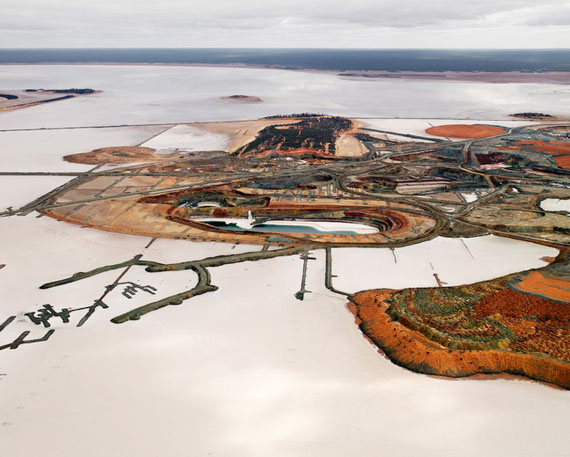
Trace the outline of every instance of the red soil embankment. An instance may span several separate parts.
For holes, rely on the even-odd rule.
[[[570,170],[570,155],[566,155],[564,156],[556,157],[555,160],[558,165],[562,168],[567,169],[565,170]]]
[[[423,335],[407,328],[398,322],[392,321],[386,311],[388,307],[387,302],[396,290],[372,290],[359,293],[351,297],[352,304],[349,308],[354,314],[363,333],[395,363],[416,372],[449,377],[464,377],[479,374],[492,374],[505,373],[525,376],[537,380],[555,384],[570,390],[570,364],[553,358],[537,355],[495,350],[482,351],[476,350],[452,350],[430,340]]]
[[[514,146],[506,146],[499,148],[502,150],[509,150],[530,149],[555,155],[566,154],[570,154],[570,142],[552,141],[548,142],[537,140],[525,140],[523,141],[517,141]]]
[[[566,169],[570,169],[570,142],[552,141],[548,142],[536,140],[517,141],[514,146],[505,146],[498,149],[504,150],[512,150],[510,151],[525,149],[529,149],[550,154],[555,156],[554,159],[557,164],[562,168]]]
[[[470,139],[486,138],[495,136],[507,132],[503,127],[492,125],[483,125],[453,124],[448,125],[444,125],[427,128],[426,133],[436,136],[453,138]]]
[[[542,296],[552,300],[567,302],[570,296],[570,283],[567,281],[545,277],[544,275],[537,271],[532,271],[520,277],[519,280],[514,286],[518,290],[530,294]],[[561,305],[563,308],[568,310],[568,314],[567,318],[570,319],[570,305]]]

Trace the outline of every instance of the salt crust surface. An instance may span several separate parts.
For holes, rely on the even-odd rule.
[[[308,267],[307,288],[313,291],[301,302],[292,297],[300,284],[302,260],[297,256],[211,268],[212,282],[221,289],[145,316],[140,321],[114,325],[108,319],[133,305],[118,292],[110,298],[111,309],[98,311],[83,328],[56,324],[57,333],[48,342],[0,352],[2,402],[0,442],[6,454],[28,456],[49,449],[52,455],[93,457],[103,455],[139,456],[186,455],[256,456],[377,455],[379,448],[396,457],[414,454],[454,456],[460,448],[463,455],[559,455],[566,444],[566,419],[570,401],[570,393],[523,380],[451,381],[414,374],[392,364],[380,355],[362,336],[345,307],[346,299],[324,289],[324,252],[315,251]],[[2,316],[28,311],[45,302],[64,307],[90,304],[118,274],[114,272],[58,288],[40,291],[39,284],[110,263],[120,262],[140,253],[152,261],[179,261],[260,248],[159,239],[147,249],[148,238],[101,232],[31,215],[1,219],[0,262],[8,264],[1,272]],[[129,271],[128,280],[156,286],[159,294],[195,283],[195,274],[150,274],[137,267]],[[341,270],[342,250],[333,251],[337,288],[345,281]],[[422,245],[397,250],[400,256],[425,257]],[[390,250],[371,250],[368,256],[379,256],[393,269]],[[33,335],[40,336],[40,328],[27,324]],[[534,264],[533,257],[544,253],[532,251],[527,264]],[[478,258],[482,246],[469,245]],[[508,240],[498,239],[493,248],[499,249]],[[9,327],[0,337],[10,337]],[[414,274],[407,275],[412,286]]]
[[[211,268],[212,282],[221,289],[145,316],[140,321],[114,325],[108,319],[148,300],[150,296],[140,292],[129,301],[117,289],[107,296],[111,309],[97,311],[82,329],[74,326],[80,316],[74,312],[72,325],[54,324],[56,332],[48,342],[0,352],[0,445],[7,456],[53,455],[58,457],[145,456],[341,456],[414,455],[443,456],[566,455],[570,393],[523,380],[452,381],[414,374],[386,361],[363,337],[345,306],[347,299],[324,289],[324,252],[315,251],[308,267],[307,289],[314,291],[301,302],[292,297],[299,287],[303,261],[297,256]],[[421,117],[496,119],[540,105],[557,114],[568,114],[569,95],[554,93],[558,86],[396,81],[344,81],[334,76],[269,70],[83,66],[37,66],[0,68],[1,87],[96,87],[104,93],[1,114],[1,128],[50,127],[254,118],[279,112],[309,111],[343,115]],[[102,232],[32,215],[0,218],[0,293],[0,318],[17,315],[18,319],[0,334],[2,345],[28,329],[32,338],[45,333],[20,315],[49,302],[58,308],[91,305],[118,276],[117,270],[58,288],[39,290],[41,284],[143,254],[149,260],[173,262],[257,249],[261,247],[158,239],[147,248],[150,238]],[[475,281],[545,264],[538,258],[555,250],[501,238],[487,237],[464,240],[474,259],[460,241],[439,238],[420,245],[396,249],[397,265],[390,250],[333,249],[334,286],[351,292],[364,287],[435,286],[434,272],[448,284]],[[119,129],[0,132],[0,157],[3,171],[84,171],[92,167],[60,161],[63,155],[109,146],[141,144],[166,126]],[[0,176],[1,206],[22,205],[65,180],[61,177],[20,181]],[[197,280],[193,272],[151,274],[134,266],[123,280],[156,287],[158,298],[193,286]],[[251,105],[223,104],[217,97],[237,91],[262,96],[264,103]],[[375,126],[418,134],[426,122],[380,121]],[[491,251],[501,260],[488,261]]]

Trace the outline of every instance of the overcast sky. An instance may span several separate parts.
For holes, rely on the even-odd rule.
[[[10,0],[0,0],[0,47],[305,47],[396,48],[570,48],[570,0],[274,0]]]

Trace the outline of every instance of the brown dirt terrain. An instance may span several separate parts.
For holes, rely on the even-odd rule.
[[[471,139],[486,138],[496,136],[505,133],[506,131],[503,127],[492,125],[483,125],[454,124],[444,125],[427,128],[425,132],[431,135],[450,138]]]
[[[68,162],[94,165],[105,164],[125,164],[141,162],[149,162],[162,160],[165,158],[164,155],[155,154],[156,150],[151,148],[135,146],[119,146],[115,147],[109,147],[97,149],[90,152],[80,153],[64,156],[63,159]]]
[[[562,154],[570,154],[570,142],[552,141],[548,142],[537,140],[527,140],[523,141],[519,141],[515,143],[515,146],[505,146],[498,149],[505,150],[517,150],[526,148],[530,149],[555,155]]]
[[[336,141],[335,145],[336,155],[340,157],[361,157],[365,155],[367,151],[363,144],[357,139],[356,134],[361,135],[360,131],[361,123],[353,121],[353,128],[340,136]]]
[[[554,159],[557,164],[562,168],[569,170],[570,168],[570,142],[552,141],[548,142],[536,140],[517,141],[514,146],[503,146],[498,149],[514,151],[524,149],[529,149],[550,154],[555,156]]]
[[[208,195],[201,196],[203,189],[185,190],[202,181],[200,177],[183,177],[143,176],[146,171],[159,172],[171,166],[166,162],[132,168],[139,171],[142,175],[113,177],[96,175],[57,196],[52,202],[65,204],[48,210],[44,213],[55,218],[77,224],[116,232],[205,241],[246,242],[250,244],[282,243],[282,239],[293,241],[339,243],[348,245],[366,243],[372,244],[401,243],[412,238],[430,236],[436,225],[435,220],[405,204],[387,204],[381,201],[365,204],[355,204],[354,200],[326,196],[326,185],[307,191],[307,197],[291,199],[285,194],[275,192],[266,208],[260,209],[258,201],[262,194],[259,189],[244,189],[240,192],[207,186]],[[373,234],[281,234],[277,236],[270,232],[233,232],[193,222],[193,217],[247,217],[249,209],[258,217],[302,216],[306,213],[326,212],[326,218],[332,220],[342,219],[357,220],[369,218],[372,224],[378,224],[380,232]],[[179,207],[180,198],[192,198],[196,193],[201,198],[210,199],[218,196],[222,200],[252,200],[244,203],[223,203],[222,207],[204,208]],[[136,193],[151,190],[156,193],[174,187],[184,189],[153,196],[142,197]],[[195,172],[200,170],[200,161],[191,164]],[[319,197],[310,196],[311,191],[321,193]],[[85,202],[96,197],[103,199]],[[218,173],[218,179],[223,176]]]
[[[269,149],[256,153],[256,158],[266,158],[272,156],[280,156],[303,157],[308,158],[310,157],[331,159],[335,158],[335,155],[327,152],[309,148],[298,148],[285,151],[279,150],[273,150]]]
[[[508,289],[504,289],[484,296],[475,306],[475,318],[481,318],[500,314],[504,316],[515,318],[523,316],[535,316],[539,319],[557,318],[564,320],[570,320],[570,306],[564,303],[555,303],[548,299],[533,295],[522,293]],[[557,281],[566,285],[570,286],[569,282]],[[531,272],[542,276],[537,271]]]
[[[570,155],[567,155],[565,156],[556,157],[555,159],[556,163],[562,168],[567,169],[565,170],[570,170]]]
[[[285,124],[295,122],[289,119],[259,119],[261,120],[226,122],[217,122],[203,123],[187,124],[213,133],[218,133],[228,135],[230,139],[229,152],[233,152],[254,140],[260,130],[270,125],[274,125]]]

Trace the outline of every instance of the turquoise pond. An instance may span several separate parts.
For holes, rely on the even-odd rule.
[[[360,234],[358,232],[350,230],[339,230],[323,231],[308,225],[286,225],[264,224],[260,224],[247,228],[240,227],[235,223],[229,223],[221,221],[202,221],[205,223],[219,229],[235,231],[254,231],[261,232],[284,233],[299,233],[322,234],[333,234],[356,235]]]

